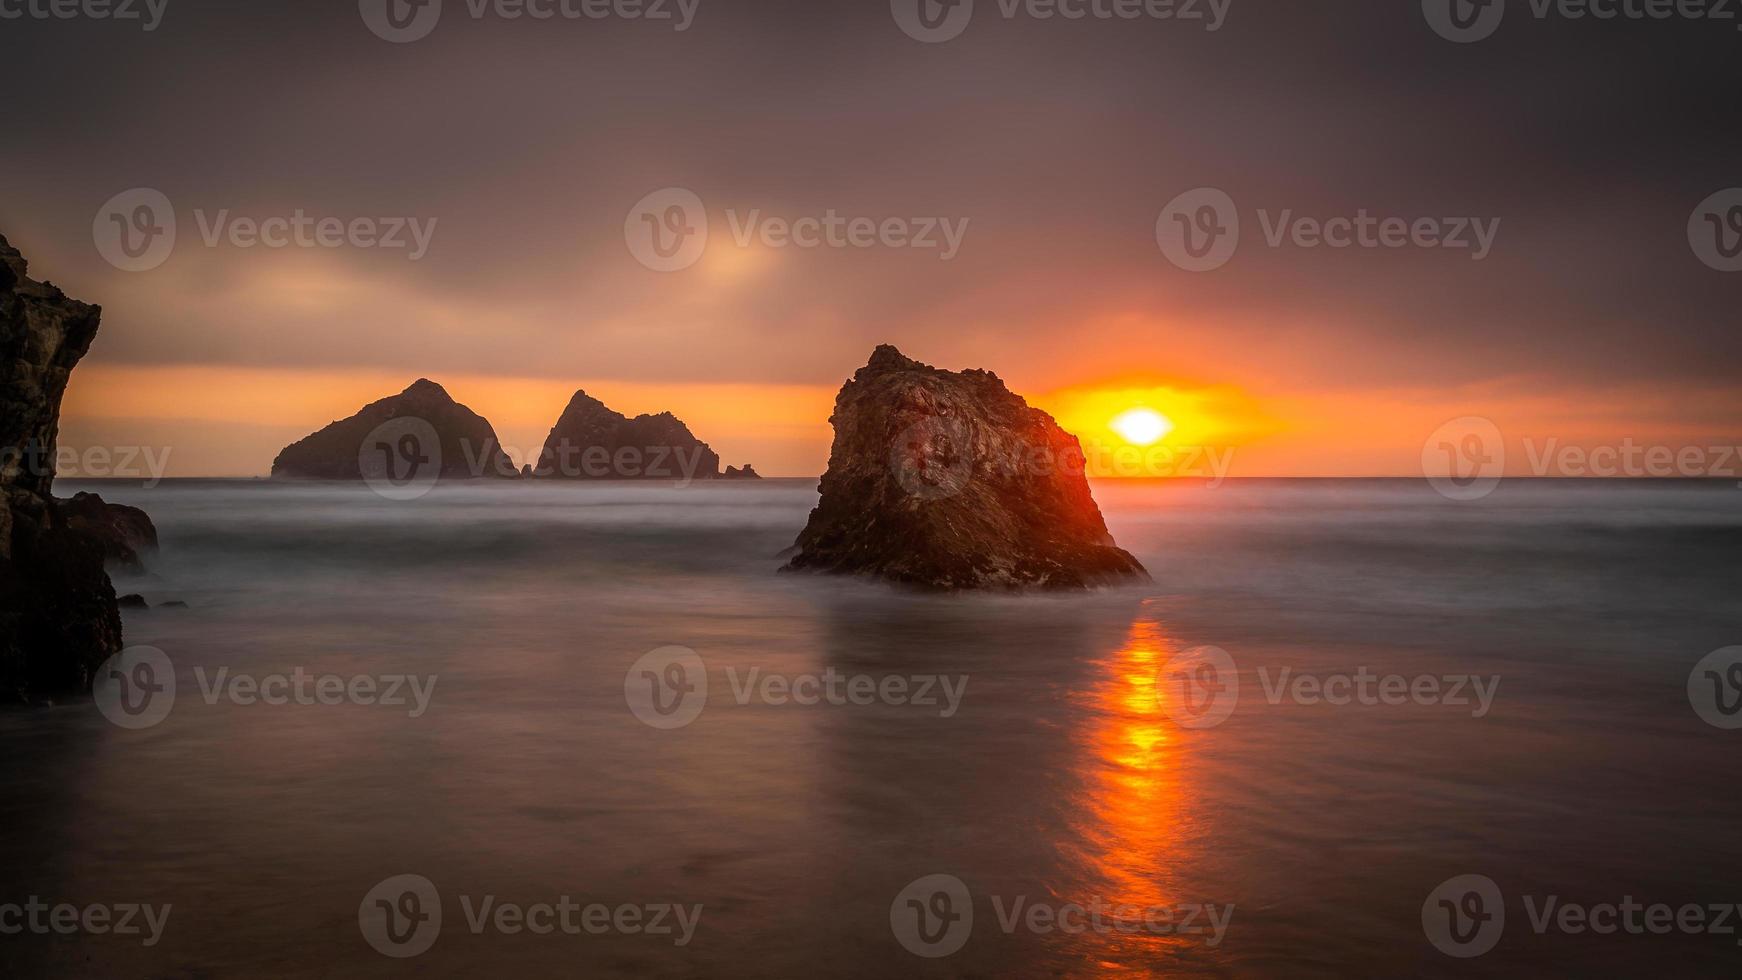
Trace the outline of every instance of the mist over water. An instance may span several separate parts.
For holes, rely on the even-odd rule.
[[[147,509],[163,540],[151,573],[116,587],[191,608],[126,611],[127,643],[161,648],[176,666],[175,708],[159,725],[133,732],[109,724],[88,701],[0,713],[4,894],[59,901],[172,903],[174,910],[156,947],[119,937],[3,936],[0,972],[87,976],[564,973],[656,976],[1329,975],[1636,973],[1673,961],[1679,974],[1731,975],[1742,954],[1732,935],[1535,935],[1516,897],[1683,903],[1741,902],[1742,850],[1732,828],[1742,795],[1736,736],[1704,724],[1687,703],[1689,669],[1713,649],[1742,642],[1742,491],[1729,482],[1508,482],[1483,502],[1453,504],[1419,481],[1234,481],[1214,490],[1187,483],[1099,483],[1095,489],[1116,539],[1148,566],[1155,584],[1081,596],[951,597],[908,595],[861,581],[776,574],[816,497],[814,480],[676,487],[626,484],[447,484],[415,502],[384,501],[366,488],[228,480],[56,485]],[[459,901],[701,904],[701,923],[686,946],[660,936],[472,933]],[[1492,708],[1268,702],[1265,682],[1290,673],[1498,676]],[[200,680],[229,674],[412,675],[434,684],[426,706],[206,703]],[[912,704],[738,704],[735,686],[754,668],[762,675],[966,676],[958,710]],[[1234,907],[1224,936],[1004,930],[1000,914],[1019,896],[1029,903]],[[1512,901],[1500,946],[1475,962],[1447,959],[1423,936],[1422,902],[1441,881],[1466,872],[1492,876]],[[403,963],[377,954],[358,931],[358,902],[383,878],[425,875],[441,892],[445,921],[431,951]],[[974,896],[973,934],[955,955],[914,957],[891,933],[890,904],[908,883],[932,873],[958,876]],[[694,649],[708,669],[706,706],[687,727],[656,731],[625,704],[625,674],[643,654],[672,644]],[[1240,704],[1222,725],[1189,730],[1170,717],[1164,676],[1173,656],[1202,644],[1222,648],[1239,667]]]

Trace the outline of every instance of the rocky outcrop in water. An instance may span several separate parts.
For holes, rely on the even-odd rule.
[[[1044,412],[1031,407],[988,371],[948,372],[912,360],[886,344],[840,390],[831,419],[835,434],[828,468],[820,484],[821,497],[786,569],[862,574],[928,590],[1068,590],[1149,578],[1136,558],[1116,547],[1088,487],[1080,443]]]
[[[429,481],[486,478],[518,478],[520,473],[503,450],[489,421],[456,401],[438,384],[421,378],[399,394],[373,402],[349,418],[337,421],[284,449],[272,463],[272,478],[379,482],[383,486]]]
[[[18,699],[88,690],[96,668],[122,645],[122,626],[114,590],[105,569],[104,545],[70,526],[51,494],[60,406],[71,371],[87,351],[98,330],[101,308],[71,299],[50,283],[29,280],[24,257],[0,235],[0,663],[0,698]]]
[[[145,572],[145,558],[158,550],[157,531],[149,516],[138,508],[106,502],[97,493],[79,492],[70,499],[57,499],[56,504],[68,527],[94,541],[102,548],[108,566],[129,573]]]
[[[722,475],[722,479],[761,479],[760,474],[756,472],[752,465],[747,464],[741,469],[736,467],[728,466]]]
[[[534,472],[536,477],[570,479],[710,480],[721,477],[719,456],[671,412],[628,418],[581,391],[576,392],[549,433]]]

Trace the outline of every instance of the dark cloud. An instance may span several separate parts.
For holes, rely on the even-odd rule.
[[[470,20],[455,0],[430,38],[393,46],[365,30],[355,3],[170,1],[165,22],[151,34],[118,23],[0,21],[0,80],[10,94],[0,160],[7,182],[0,224],[44,272],[112,311],[97,357],[108,362],[403,366],[564,375],[831,383],[880,339],[936,344],[973,363],[1048,364],[1071,344],[1092,351],[1111,342],[1095,325],[1133,316],[1168,326],[1148,337],[1119,334],[1120,352],[1213,380],[1244,369],[1227,351],[1294,369],[1307,385],[1454,385],[1531,375],[1581,385],[1621,382],[1725,384],[1742,360],[1735,315],[1742,282],[1695,261],[1683,230],[1695,204],[1742,179],[1736,94],[1742,71],[1737,23],[1538,20],[1517,0],[1494,38],[1462,46],[1436,36],[1411,0],[1323,3],[1235,0],[1220,31],[1175,22],[1001,19],[998,0],[980,0],[972,27],[945,45],[905,37],[881,0],[704,0],[688,32],[637,22]],[[740,283],[647,272],[623,248],[623,216],[644,193],[671,184],[696,190],[725,236],[723,212],[969,217],[964,252],[951,262],[898,250],[787,250]],[[437,244],[425,261],[347,251],[330,257],[184,248],[158,273],[111,271],[90,246],[91,215],[112,193],[138,185],[168,193],[193,239],[191,211],[439,216]],[[1480,263],[1445,251],[1263,248],[1255,210],[1313,215],[1500,218],[1494,254]],[[1204,185],[1225,189],[1246,213],[1242,250],[1225,269],[1195,276],[1168,265],[1152,240],[1157,211],[1178,192]],[[336,261],[342,296],[304,306],[259,292],[262,278],[320,275],[315,259]]]

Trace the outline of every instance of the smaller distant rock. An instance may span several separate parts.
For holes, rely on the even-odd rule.
[[[121,595],[117,600],[117,604],[120,608],[127,609],[148,609],[149,605],[142,595],[136,594]]]
[[[724,470],[723,479],[761,479],[760,475],[755,470],[752,464],[747,464],[742,468],[729,466]]]
[[[546,438],[533,475],[542,478],[607,480],[713,480],[721,477],[718,455],[671,412],[627,418],[581,390],[577,390]]]

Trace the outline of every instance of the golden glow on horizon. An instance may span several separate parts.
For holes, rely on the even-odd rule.
[[[1231,386],[1203,387],[1126,381],[1103,385],[1087,385],[1055,391],[1032,399],[1032,404],[1052,414],[1061,426],[1082,441],[1090,477],[1146,477],[1195,476],[1208,457],[1200,451],[1208,449],[1224,454],[1281,430],[1283,426],[1256,399]]]
[[[750,462],[767,476],[817,477],[827,465],[832,432],[828,421],[839,382],[819,385],[621,381],[453,374],[412,364],[403,370],[84,363],[72,375],[62,412],[62,445],[171,448],[170,476],[264,476],[279,449],[371,401],[397,393],[422,373],[443,384],[457,400],[490,419],[510,454],[535,453],[577,386],[625,414],[671,410],[732,465]],[[1262,399],[1234,385],[1200,386],[1146,379],[1113,379],[1050,391],[1031,377],[1012,386],[1083,442],[1093,478],[1208,476],[1213,458],[1233,477],[1409,476],[1420,473],[1422,440],[1447,420],[1479,409],[1508,432],[1587,447],[1614,443],[1629,425],[1647,425],[1632,438],[1673,446],[1730,444],[1742,397],[1731,391],[1706,391],[1699,418],[1687,418],[1687,395],[1644,386],[1563,393],[1537,390],[1523,383],[1443,391],[1414,388],[1267,392]],[[1149,408],[1174,426],[1158,442],[1141,447],[1113,426],[1114,420],[1136,408]],[[1529,456],[1509,453],[1509,472],[1523,476]]]
[[[1115,417],[1109,424],[1112,429],[1133,445],[1140,446],[1149,446],[1166,437],[1174,428],[1172,421],[1152,409],[1140,407],[1128,410]]]

